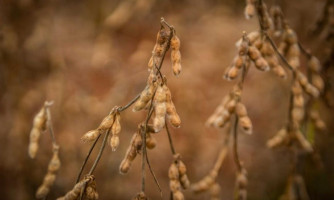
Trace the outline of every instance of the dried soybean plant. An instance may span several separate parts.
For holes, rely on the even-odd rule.
[[[248,71],[251,66],[255,66],[259,71],[268,71],[270,67],[266,60],[265,60],[258,47],[254,45],[257,35],[251,34],[248,35],[244,32],[241,40],[237,42],[238,53],[235,57],[230,67],[227,68],[223,78],[231,80],[239,79],[230,93],[225,96],[220,104],[209,118],[206,123],[208,126],[212,126],[218,128],[222,128],[226,127],[226,132],[224,136],[224,143],[214,167],[206,177],[196,183],[192,184],[192,190],[196,193],[210,190],[211,199],[219,199],[219,189],[220,187],[216,179],[220,170],[223,161],[227,152],[228,143],[229,143],[230,132],[232,132],[233,138],[233,150],[234,160],[237,167],[236,177],[235,196],[236,199],[247,199],[247,172],[239,158],[237,138],[238,139],[239,125],[243,133],[252,134],[252,123],[248,115],[246,106],[241,101],[241,97],[243,89],[243,84]]]
[[[112,151],[116,151],[120,143],[119,136],[121,129],[121,113],[133,105],[133,111],[135,112],[143,110],[147,112],[146,119],[138,125],[138,128],[133,135],[128,148],[119,168],[120,174],[126,174],[130,169],[133,161],[140,153],[142,162],[142,175],[141,190],[133,199],[148,199],[145,193],[145,184],[146,174],[145,176],[146,162],[161,192],[159,184],[150,165],[147,153],[147,149],[153,149],[157,143],[153,135],[159,133],[164,128],[166,129],[174,157],[174,161],[169,171],[169,176],[171,180],[171,189],[172,195],[175,200],[184,199],[181,190],[181,186],[186,189],[189,185],[189,181],[186,175],[186,168],[179,155],[175,152],[167,125],[168,120],[172,126],[176,128],[180,127],[181,121],[172,100],[171,92],[167,86],[167,79],[160,71],[165,57],[168,50],[171,49],[171,54],[172,70],[175,76],[179,75],[181,71],[180,41],[176,34],[174,27],[170,25],[161,17],[161,27],[157,35],[156,43],[153,49],[151,58],[148,63],[148,68],[149,74],[145,89],[126,105],[122,107],[115,106],[96,129],[88,132],[80,139],[85,142],[93,142],[91,147],[77,177],[76,186],[64,196],[58,199],[73,200],[78,198],[83,199],[97,199],[98,195],[96,189],[95,179],[93,173],[101,157],[108,140]],[[80,180],[82,174],[88,160],[98,140],[104,133],[104,138],[97,156],[93,165],[87,174]],[[178,169],[172,172],[174,166]]]
[[[46,199],[47,195],[49,194],[50,190],[54,183],[56,178],[56,175],[61,165],[58,153],[59,151],[59,147],[55,140],[55,136],[53,130],[51,118],[50,107],[54,102],[48,102],[46,101],[41,109],[34,118],[33,122],[33,126],[30,135],[30,140],[28,150],[29,155],[31,158],[35,158],[39,147],[39,139],[42,133],[48,130],[50,134],[52,141],[52,145],[53,155],[48,165],[47,173],[44,177],[43,182],[37,190],[35,195],[37,199]]]
[[[319,115],[318,110],[314,109],[313,103],[320,95],[323,91],[324,87],[324,82],[320,74],[321,66],[319,60],[314,56],[304,49],[299,41],[296,33],[288,24],[279,6],[272,6],[270,11],[262,0],[256,1],[248,1],[249,5],[254,7],[260,26],[260,31],[261,37],[265,43],[261,44],[264,49],[264,44],[268,42],[268,50],[279,58],[291,73],[291,78],[290,99],[288,113],[288,121],[285,127],[278,131],[276,135],[267,142],[267,147],[272,148],[282,146],[288,147],[292,160],[291,176],[288,179],[287,189],[280,199],[286,199],[290,200],[299,199],[309,199],[303,178],[300,171],[297,166],[299,165],[301,155],[314,152],[314,145],[311,144],[310,139],[306,137],[310,130],[309,119],[318,130],[325,130],[325,124],[321,119]],[[303,75],[301,67],[301,55],[304,54],[307,60],[306,71],[307,75]],[[252,15],[253,13],[249,14],[246,8],[245,15]],[[275,41],[279,44],[277,48]]]
[[[284,67],[290,71],[292,75],[288,121],[287,126],[278,132],[272,139],[268,141],[267,146],[271,148],[278,146],[288,146],[291,150],[291,154],[297,162],[300,153],[313,151],[313,147],[305,136],[306,129],[303,133],[301,129],[302,124],[308,123],[310,118],[317,128],[323,130],[325,126],[324,122],[320,119],[318,111],[313,109],[312,104],[322,91],[324,86],[323,80],[320,74],[321,65],[317,58],[304,49],[298,41],[296,33],[287,23],[279,6],[274,6],[269,10],[262,0],[246,0],[245,17],[248,19],[257,16],[261,30],[248,33],[244,33],[242,38],[236,44],[238,50],[238,54],[234,59],[231,66],[227,68],[225,73],[224,78],[228,80],[233,80],[239,77],[239,80],[230,93],[224,97],[221,103],[207,121],[207,125],[219,128],[227,127],[227,132],[230,132],[230,126],[232,126],[234,159],[237,167],[235,195],[235,199],[247,199],[247,173],[242,163],[239,158],[237,145],[238,125],[242,127],[243,132],[248,133],[252,133],[252,124],[250,119],[247,114],[247,109],[241,102],[241,97],[243,86],[243,82],[250,66],[254,66],[261,71],[267,71],[271,70],[281,78],[286,79],[288,75]],[[191,185],[193,192],[200,192],[219,187],[216,180],[221,165],[223,154],[223,150],[229,142],[225,139],[223,148],[218,158],[215,166],[208,175],[198,182]],[[283,198],[291,200],[299,198],[304,199],[308,199],[304,182],[302,177],[295,169],[297,164],[293,163],[293,172],[289,180],[289,185],[293,184],[289,189]],[[301,52],[306,55],[308,60],[307,75],[306,77],[300,69]],[[211,199],[216,199],[215,193],[211,193]],[[279,47],[277,47],[275,42],[279,42]],[[225,137],[229,137],[228,133]]]

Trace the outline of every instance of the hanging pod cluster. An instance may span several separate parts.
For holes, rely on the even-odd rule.
[[[206,123],[208,126],[219,127],[223,127],[229,123],[231,122],[232,118],[231,119],[232,114],[236,114],[240,120],[239,124],[242,128],[244,132],[248,134],[252,134],[252,123],[248,115],[247,110],[244,104],[240,102],[240,101],[242,90],[239,85],[237,85],[232,89],[234,90],[224,97],[220,105],[216,108],[214,112],[209,118]]]
[[[37,113],[35,117],[34,116],[32,131],[31,129],[30,135],[30,139],[28,149],[28,153],[31,158],[35,158],[37,152],[39,147],[39,139],[42,132],[46,131],[47,125],[47,118],[46,109],[44,105],[41,110]]]
[[[126,174],[129,170],[133,161],[136,157],[141,151],[142,145],[142,140],[141,131],[143,131],[144,130],[140,127],[139,127],[137,132],[134,133],[130,142],[130,145],[127,150],[125,156],[120,165],[119,170],[121,174]]]
[[[291,145],[294,141],[300,147],[304,150],[308,152],[312,152],[313,149],[312,146],[301,132],[300,129],[300,125],[305,115],[304,98],[303,93],[303,89],[298,78],[294,82],[291,90],[292,100],[292,107],[290,115],[291,120],[290,125],[285,128],[280,129],[278,132],[274,137],[269,140],[268,139],[267,145],[269,148],[273,148],[278,146],[287,145]]]
[[[247,171],[242,167],[240,171],[237,173],[236,182],[236,198],[234,199],[242,200],[246,200],[247,198],[247,189],[246,189],[248,184],[247,173]]]
[[[237,45],[238,51],[238,55],[236,55],[231,66],[227,68],[225,73],[224,78],[228,80],[233,80],[239,75],[243,68],[247,68],[251,65],[253,64],[258,69],[262,71],[267,71],[270,69],[269,65],[262,55],[259,49],[259,48],[256,47],[254,43],[250,43],[256,38],[256,34],[250,36],[255,37],[253,38],[249,38],[245,33],[243,37],[243,38],[238,41],[236,45]]]
[[[228,126],[226,131],[224,144],[221,150],[220,151],[216,161],[213,168],[209,173],[209,174],[197,182],[191,184],[190,189],[195,193],[199,193],[208,191],[210,195],[210,199],[212,200],[216,200],[221,199],[220,196],[220,192],[221,188],[216,179],[217,179],[220,170],[223,162],[224,161],[227,154],[228,148],[228,143],[230,128],[230,126]]]
[[[248,36],[250,43],[258,49],[260,49],[259,50],[261,54],[268,64],[268,65],[270,68],[270,70],[281,78],[286,78],[287,76],[286,72],[282,66],[281,65],[278,59],[272,46],[268,40],[264,37],[262,37],[260,32],[258,31],[254,31],[250,33],[249,32]]]
[[[83,200],[97,200],[99,197],[98,192],[97,194],[95,178],[93,175],[86,175],[83,179],[74,186],[73,189],[68,192],[62,197],[57,198],[57,200],[77,200],[81,195],[83,198]]]
[[[289,176],[287,184],[284,192],[280,197],[279,199],[282,200],[295,200],[302,199],[307,200],[309,199],[306,188],[305,182],[302,176],[298,174],[293,174]]]
[[[107,131],[111,131],[111,135],[108,140],[112,151],[116,151],[116,150],[119,145],[119,133],[121,132],[121,128],[120,119],[121,121],[120,113],[117,106],[115,106],[112,110],[102,121],[97,129],[89,131],[82,136],[81,140],[85,142],[91,142],[97,139],[100,134],[106,134]]]
[[[177,76],[179,75],[182,69],[181,62],[180,44],[180,40],[176,34],[175,29],[172,29],[172,32],[168,33],[168,32],[164,26],[161,26],[161,28],[157,35],[157,40],[152,52],[152,55],[148,63],[148,71],[152,71],[156,68],[159,68],[161,63],[164,58],[165,54],[169,47],[169,45],[172,49],[171,52],[171,56],[172,68],[174,75]]]
[[[28,151],[30,157],[34,159],[38,150],[39,143],[39,139],[42,132],[46,131],[48,127],[50,133],[52,141],[52,145],[53,155],[48,165],[48,169],[46,174],[43,179],[42,183],[37,190],[35,195],[37,199],[42,199],[46,198],[50,191],[55,181],[57,173],[61,165],[59,157],[59,147],[56,142],[52,127],[51,116],[49,108],[52,104],[52,102],[48,102],[46,101],[41,109],[38,113],[34,118],[33,123],[33,127],[30,134],[30,139]]]
[[[295,70],[300,67],[300,48],[299,48],[297,36],[294,30],[292,29],[287,25],[286,25],[283,30],[281,38],[282,39],[278,47],[281,54],[284,55],[284,56],[290,65]]]
[[[173,200],[181,200],[185,199],[183,194],[181,188],[186,189],[189,187],[190,183],[186,173],[187,171],[185,164],[181,161],[180,156],[179,154],[175,154],[174,157],[174,161],[169,168],[168,174],[169,180],[170,189],[172,193],[172,196]]]
[[[47,173],[44,178],[43,181],[42,185],[38,188],[35,195],[37,199],[42,199],[46,198],[49,193],[51,187],[54,183],[56,178],[56,175],[61,165],[58,154],[59,150],[59,148],[58,146],[54,146],[53,149],[53,155],[48,165],[48,169]]]
[[[138,111],[143,109],[148,106],[152,106],[153,111],[154,115],[153,120],[153,128],[155,133],[159,132],[164,128],[166,116],[169,121],[173,127],[179,128],[181,124],[180,118],[173,103],[171,93],[167,86],[166,79],[156,78],[156,77],[151,79],[154,81],[150,81],[150,77],[149,79],[147,87],[142,91],[140,97],[135,103],[133,111]],[[152,72],[150,76],[155,76]],[[153,90],[151,92],[147,90]]]

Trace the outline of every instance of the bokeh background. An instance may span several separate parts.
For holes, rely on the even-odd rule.
[[[147,64],[153,48],[161,17],[174,26],[180,39],[183,71],[179,77],[173,77],[168,53],[162,69],[167,78],[177,110],[182,120],[182,128],[171,130],[177,152],[181,153],[188,170],[190,181],[196,181],[203,177],[212,167],[222,143],[222,130],[205,127],[204,123],[224,96],[234,84],[222,79],[223,71],[231,62],[236,52],[235,43],[245,31],[258,30],[256,19],[246,20],[243,15],[244,0],[174,0],[170,1],[152,0],[83,0],[79,1],[1,0],[0,5],[0,174],[0,193],[2,199],[34,199],[35,191],[41,183],[51,156],[51,141],[48,134],[43,134],[40,141],[41,145],[35,160],[29,159],[27,151],[30,131],[33,118],[45,100],[53,100],[52,117],[56,138],[61,147],[60,154],[62,165],[48,199],[54,199],[62,195],[73,187],[79,169],[90,147],[80,141],[80,137],[86,132],[96,127],[114,105],[125,105],[146,86]],[[283,193],[290,170],[288,150],[270,150],[265,147],[266,140],[273,136],[286,122],[289,94],[289,81],[280,79],[270,72],[261,72],[251,69],[246,79],[243,97],[254,125],[254,135],[241,134],[239,138],[240,157],[248,171],[249,183],[248,189],[249,199],[277,199]],[[133,113],[130,109],[122,113],[121,145],[115,153],[107,147],[95,172],[100,199],[131,199],[140,189],[140,159],[136,159],[129,173],[125,175],[118,174],[118,168],[138,123],[144,120],[145,112]],[[311,199],[332,199],[334,195],[334,165],[333,111],[320,101],[319,106],[322,117],[328,125],[327,131],[317,134],[315,144],[323,166],[311,158],[305,159],[303,173]],[[324,35],[314,36],[307,34],[321,15],[325,1],[308,0],[278,1],[290,24],[297,32],[302,43],[323,61],[329,48],[333,48]],[[169,196],[167,171],[172,159],[166,133],[162,132],[155,136],[158,142],[157,147],[148,153],[153,168],[162,187],[165,200]],[[230,151],[217,178],[222,187],[222,199],[232,199],[236,167]],[[152,199],[159,199],[159,191],[147,170],[147,195]],[[189,191],[185,191],[187,199],[209,199],[207,194],[194,195]],[[88,168],[93,163],[92,158],[88,163]],[[265,1],[271,6],[274,1]]]

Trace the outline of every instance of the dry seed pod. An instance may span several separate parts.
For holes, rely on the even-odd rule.
[[[148,64],[148,70],[149,72],[153,71],[154,64],[153,60],[153,56],[151,56],[149,61]]]
[[[171,37],[171,39],[170,43],[172,50],[174,50],[178,51],[180,48],[180,40],[174,32],[172,39]]]
[[[133,136],[130,142],[130,146],[128,148],[125,156],[120,165],[119,170],[121,174],[124,174],[128,172],[131,166],[133,160],[136,158],[138,150],[140,150],[142,145],[142,139],[140,134],[138,130]]]
[[[137,194],[132,200],[148,200],[148,199],[145,194],[144,192],[141,192]]]
[[[34,159],[38,150],[39,144],[38,144],[41,132],[46,130],[47,120],[46,110],[44,106],[43,106],[41,110],[38,112],[34,118],[33,123],[33,127],[30,133],[30,138],[28,150],[29,156]]]
[[[293,105],[297,107],[303,107],[304,105],[304,99],[303,95],[294,95],[293,98]]]
[[[297,122],[298,123],[304,118],[305,112],[303,107],[296,107],[292,109],[292,117],[293,121]]]
[[[244,63],[243,59],[240,55],[236,55],[238,56],[235,56],[233,63],[234,65],[232,66],[238,69],[241,69],[243,67]]]
[[[286,43],[287,42],[289,44],[296,44],[298,41],[296,33],[290,28],[286,28],[284,33],[283,36],[283,37]]]
[[[300,62],[299,57],[290,57],[292,58],[287,58],[287,60],[290,65],[293,69],[297,69],[300,65]]]
[[[141,93],[139,98],[134,105],[133,110],[133,112],[139,111],[143,109],[148,103],[152,98],[155,90],[156,88],[156,84],[154,83],[149,83]]]
[[[288,50],[287,51],[286,56],[290,58],[291,57],[299,57],[300,53],[300,49],[297,43],[290,45]]]
[[[247,198],[247,192],[246,188],[248,183],[247,174],[246,170],[244,169],[242,169],[240,173],[239,171],[237,174],[236,182],[237,192],[237,199],[242,200],[246,200]]]
[[[236,113],[240,118],[246,116],[248,116],[247,111],[247,110],[244,104],[240,102],[238,102],[236,106]]]
[[[308,64],[311,70],[315,72],[319,72],[321,69],[321,65],[319,60],[314,56],[313,56],[309,59]]]
[[[260,35],[259,31],[254,31],[247,34],[248,41],[249,39],[250,44],[253,44],[260,36]]]
[[[163,86],[164,91],[166,95],[166,111],[167,117],[170,122],[173,126],[177,128],[180,127],[181,123],[181,120],[177,112],[176,113],[176,109],[172,100],[171,93],[169,89],[165,83]]]
[[[205,124],[207,125],[205,126],[213,126],[217,125],[215,123],[220,114],[224,111],[224,107],[221,105],[219,105],[214,112],[208,119]]]
[[[173,200],[184,200],[185,199],[183,193],[180,191],[175,191],[177,192],[173,193]]]
[[[281,65],[276,65],[272,67],[272,71],[276,74],[281,78],[286,78],[287,76],[287,75],[284,69]]]
[[[256,47],[252,46],[251,45],[248,49],[248,54],[250,58],[254,61],[255,61],[259,58],[262,57],[260,52]]]
[[[94,178],[88,182],[86,187],[85,192],[84,199],[87,200],[98,200],[99,196],[96,189],[96,182]]]
[[[150,133],[147,133],[146,136],[146,146],[148,149],[152,149],[156,146],[157,142],[156,143],[155,137],[154,139]]]
[[[237,67],[231,66],[233,67],[229,67],[226,72],[224,76],[225,79],[229,81],[232,80],[233,80],[238,76],[240,69],[237,68]]]
[[[255,13],[255,7],[253,3],[247,3],[246,7],[245,8],[244,14],[246,19],[249,19],[253,17]]]
[[[178,180],[179,178],[179,171],[177,166],[176,163],[172,163],[172,164],[169,168],[168,175],[169,179],[174,180]]]
[[[83,142],[91,142],[95,140],[99,135],[100,134],[99,130],[95,129],[97,130],[92,130],[84,134],[81,139]]]
[[[160,45],[164,44],[166,42],[168,34],[167,33],[165,29],[163,27],[157,34],[157,38],[156,43]]]
[[[87,176],[82,180],[76,184],[72,190],[68,192],[62,197],[57,198],[57,200],[77,200],[77,199],[79,196],[81,192],[81,191],[86,184],[88,182],[95,178],[94,177],[92,174],[91,176]]]
[[[210,191],[210,200],[219,200],[220,198],[221,188],[219,184],[218,183],[214,183],[210,188],[209,193]]]
[[[310,117],[316,128],[322,131],[326,129],[326,125],[324,121],[320,118],[319,112],[316,110],[312,110],[310,114]]]
[[[286,141],[288,136],[287,131],[286,129],[282,129],[277,132],[277,133],[274,137],[267,141],[266,146],[269,148],[273,148],[281,145]]]
[[[48,165],[48,171],[43,180],[43,182],[36,192],[36,198],[39,199],[44,199],[48,194],[56,178],[56,174],[59,169],[61,164],[59,158],[58,154],[59,148],[58,146],[54,146],[53,156],[52,157]]]
[[[190,182],[187,176],[186,172],[187,170],[185,164],[180,160],[178,160],[177,163],[179,173],[179,177],[181,185],[183,189],[187,189],[190,186]]]
[[[111,136],[110,141],[109,143],[112,149],[112,151],[116,151],[117,148],[119,144],[119,134],[121,131],[120,117],[120,113],[118,112],[117,111],[114,117],[115,119],[111,129]]]
[[[247,116],[242,116],[244,117],[240,117],[240,125],[243,129],[246,134],[252,134],[252,123],[249,117]]]
[[[210,173],[198,182],[191,185],[191,190],[196,193],[199,193],[207,190],[213,185],[215,181],[217,176],[217,172],[213,170]]]
[[[162,86],[158,86],[157,90],[155,95],[153,105],[154,103],[154,109],[155,115],[153,119],[153,124],[155,132],[159,132],[164,126],[165,122],[165,117],[167,110],[166,104],[167,98],[166,92],[163,88]]]
[[[320,94],[319,90],[317,88],[310,84],[307,84],[305,88],[305,90],[307,93],[315,98],[317,98]]]
[[[55,150],[54,150],[52,159],[50,161],[48,167],[48,172],[55,173],[58,171],[61,165],[61,164],[58,154],[58,148]]]
[[[269,65],[266,60],[262,57],[258,58],[255,62],[255,64],[256,68],[262,71],[269,71],[270,69]]]
[[[324,85],[325,85],[323,80],[321,76],[318,74],[312,73],[311,81],[313,86],[314,85],[321,93],[324,89]]]
[[[295,134],[297,140],[303,149],[307,152],[312,152],[313,150],[312,145],[311,145],[300,131],[296,131]]]
[[[171,55],[171,59],[173,72],[175,76],[179,75],[182,69],[181,62],[181,54],[179,50],[175,48],[172,47]]]
[[[106,131],[111,128],[114,122],[114,114],[112,113],[110,114],[104,118],[100,125],[99,124],[98,130],[105,131]]]

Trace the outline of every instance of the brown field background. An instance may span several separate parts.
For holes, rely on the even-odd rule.
[[[179,77],[173,76],[168,52],[162,71],[167,77],[175,105],[182,120],[182,128],[171,130],[176,150],[181,154],[188,169],[189,179],[193,182],[203,177],[212,167],[222,143],[222,131],[206,127],[204,123],[224,96],[235,84],[222,79],[223,71],[231,62],[236,52],[235,43],[245,31],[258,30],[256,19],[246,20],[243,15],[244,1],[225,0],[195,1],[187,0],[175,1],[144,0],[110,1],[105,0],[59,1],[20,0],[16,1],[2,0],[0,4],[0,191],[1,199],[34,199],[35,191],[41,183],[51,156],[51,141],[48,134],[42,134],[40,149],[34,161],[28,157],[27,149],[33,118],[45,100],[51,100],[55,102],[51,109],[56,138],[60,146],[60,157],[62,165],[48,199],[54,199],[64,194],[73,187],[79,169],[90,147],[80,141],[80,137],[86,132],[96,127],[115,105],[125,105],[146,86],[147,64],[153,48],[161,17],[174,26],[180,39],[183,71]],[[289,94],[289,80],[282,80],[270,72],[262,72],[252,69],[247,76],[242,97],[253,123],[254,131],[252,136],[240,134],[239,139],[240,157],[249,173],[248,195],[250,200],[277,199],[283,192],[290,169],[288,150],[268,150],[264,144],[286,123]],[[140,189],[141,169],[140,158],[136,159],[129,173],[125,175],[118,174],[118,168],[137,126],[145,117],[145,112],[134,113],[129,109],[122,113],[120,145],[116,152],[107,147],[95,172],[100,199],[130,200]],[[323,164],[322,169],[310,158],[306,158],[302,170],[311,199],[325,200],[334,198],[334,160],[333,111],[320,102],[319,107],[322,118],[326,121],[328,128],[326,132],[317,134],[315,144]],[[308,32],[320,16],[324,1],[307,0],[303,1],[293,0],[280,3],[292,28],[296,30],[302,43],[321,60],[328,45],[322,36],[310,37]],[[167,169],[172,161],[167,135],[163,131],[156,136],[158,143],[157,148],[148,151],[151,164],[163,189],[164,199],[168,199],[169,194]],[[236,167],[230,151],[222,167],[218,180],[222,187],[222,199],[232,199]],[[159,199],[159,192],[151,176],[147,170],[147,195],[152,199]],[[207,194],[194,195],[189,191],[185,191],[186,199],[209,199]],[[116,13],[118,6],[126,6],[125,13]],[[94,162],[90,159],[88,167]]]

